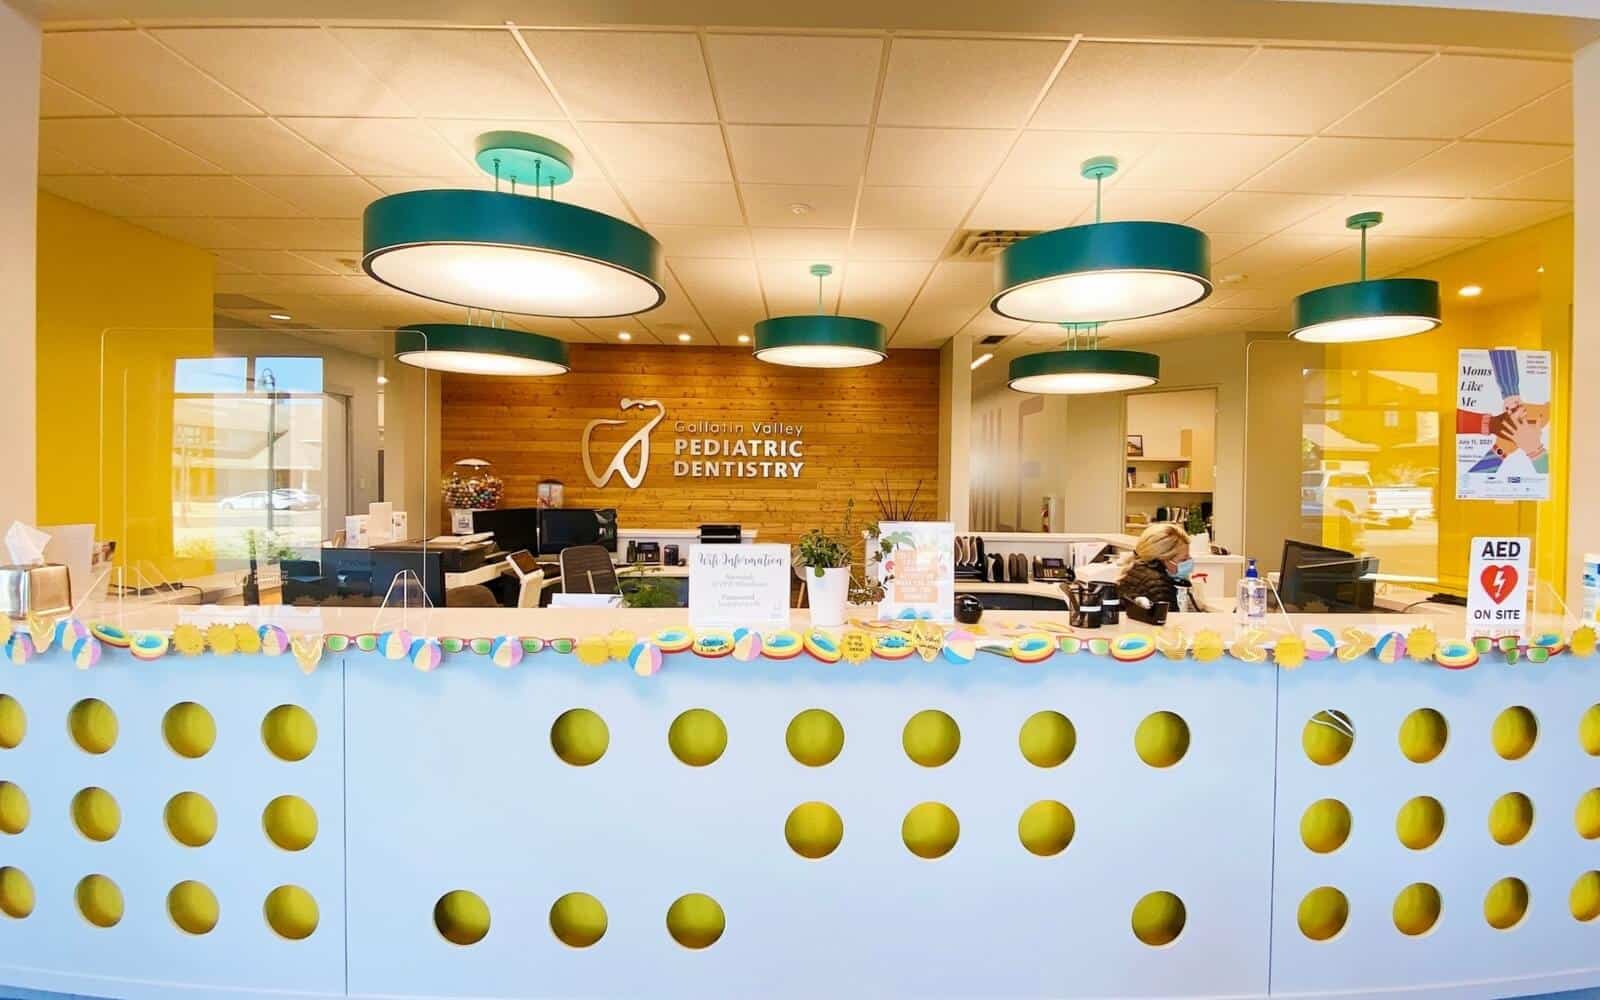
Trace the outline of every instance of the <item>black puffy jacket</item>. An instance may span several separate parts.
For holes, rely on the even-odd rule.
[[[1136,599],[1145,598],[1153,608],[1157,602],[1166,602],[1169,613],[1193,610],[1198,606],[1188,581],[1177,579],[1170,575],[1161,560],[1151,560],[1130,565],[1118,583],[1118,589],[1124,612],[1136,620],[1146,621],[1149,613],[1140,607]]]

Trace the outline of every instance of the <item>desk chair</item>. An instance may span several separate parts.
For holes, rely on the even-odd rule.
[[[570,594],[590,594],[621,595],[620,586],[610,554],[605,548],[597,545],[584,545],[565,548],[560,553],[561,576],[563,591]]]
[[[521,580],[516,605],[518,609],[539,608],[545,579],[545,574],[543,570],[538,570],[531,574],[525,579]]]

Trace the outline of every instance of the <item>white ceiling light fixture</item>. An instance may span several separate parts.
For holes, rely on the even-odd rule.
[[[976,370],[986,364],[994,358],[993,352],[985,352],[970,362],[970,370]]]
[[[1474,298],[1480,296],[1484,290],[1480,285],[1474,284],[1469,284],[1461,287],[1458,291],[1458,295],[1465,298]]]
[[[280,322],[287,322],[292,320],[292,315],[285,313],[275,313],[277,312],[268,314],[268,318]]]
[[[616,336],[619,341],[626,342],[631,341],[632,337],[630,332],[626,331],[619,331]]]

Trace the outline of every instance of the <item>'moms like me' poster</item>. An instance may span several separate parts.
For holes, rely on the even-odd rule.
[[[1462,349],[1458,354],[1456,444],[1456,499],[1547,500],[1550,496],[1552,398],[1551,352],[1499,349]]]

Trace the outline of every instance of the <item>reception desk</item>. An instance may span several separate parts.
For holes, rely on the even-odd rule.
[[[873,626],[813,633],[797,611],[792,632],[761,636],[688,630],[683,611],[289,611],[263,626],[237,618],[243,609],[145,609],[86,639],[68,622],[43,641],[13,637],[0,695],[0,985],[100,997],[429,997],[1366,996],[1506,996],[1600,984],[1600,666],[1589,631],[1479,652],[1432,618],[1276,620],[1270,633],[1239,634],[1225,616],[1175,616],[1169,631],[1072,633],[1062,615],[992,612],[974,629]]]

